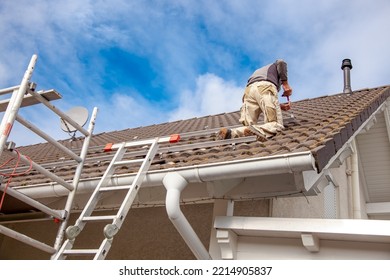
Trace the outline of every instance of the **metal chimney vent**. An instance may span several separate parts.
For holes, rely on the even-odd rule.
[[[342,69],[344,73],[344,87],[343,92],[346,93],[352,93],[351,87],[350,74],[350,69],[352,69],[351,59],[344,59],[342,62],[341,70]]]

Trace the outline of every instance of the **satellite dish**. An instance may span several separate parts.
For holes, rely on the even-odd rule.
[[[86,108],[82,107],[75,107],[71,109],[65,114],[68,116],[72,119],[79,125],[82,127],[85,125],[88,119],[88,111]],[[75,128],[69,123],[65,120],[61,118],[61,129],[66,132],[70,133],[75,132],[78,130]]]

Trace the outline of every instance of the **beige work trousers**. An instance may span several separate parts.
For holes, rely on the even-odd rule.
[[[256,82],[246,87],[243,98],[243,104],[241,108],[241,116],[239,121],[245,126],[241,127],[232,130],[232,138],[244,136],[244,131],[247,126],[251,126],[267,138],[274,136],[278,132],[284,129],[282,114],[278,98],[278,92],[276,86],[270,82],[266,81],[259,81],[261,82]],[[258,125],[256,124],[261,113],[264,113],[264,124]]]

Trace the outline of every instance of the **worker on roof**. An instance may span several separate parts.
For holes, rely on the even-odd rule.
[[[241,116],[239,121],[245,126],[233,129],[221,128],[218,134],[217,138],[221,140],[231,138],[254,135],[261,141],[265,141],[269,138],[275,135],[284,128],[281,110],[290,110],[290,103],[279,104],[278,93],[282,86],[284,93],[281,95],[288,98],[292,93],[292,89],[288,83],[287,64],[284,60],[278,59],[273,63],[258,69],[249,77],[242,100],[243,104],[240,110]],[[257,125],[258,117],[263,111],[264,117],[264,124]]]

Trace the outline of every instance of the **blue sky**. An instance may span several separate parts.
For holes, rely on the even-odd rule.
[[[294,1],[280,0],[271,1],[249,0],[192,1],[188,0],[153,1],[129,0],[70,0],[66,1],[36,0],[2,0],[0,4],[0,89],[19,84],[32,55],[37,54],[38,60],[32,80],[38,84],[37,89],[56,89],[64,98],[53,103],[64,112],[75,106],[85,106],[90,112],[95,106],[99,108],[95,133],[112,131],[238,110],[241,104],[241,96],[247,79],[256,68],[282,57],[288,63],[290,84],[293,89],[292,101],[342,92],[343,83],[341,62],[345,57],[352,60],[352,89],[390,85],[390,71],[388,65],[390,58],[390,37],[387,32],[390,25],[390,2],[386,0],[322,0],[317,1],[301,0]],[[61,130],[58,118],[40,105],[21,109],[20,114],[57,139],[65,139],[69,136]],[[15,124],[11,137],[18,146],[44,141]]]

